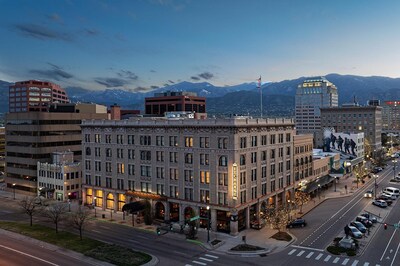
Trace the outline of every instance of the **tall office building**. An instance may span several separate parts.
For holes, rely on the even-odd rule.
[[[295,121],[297,134],[314,134],[314,145],[321,143],[320,136],[318,133],[321,129],[321,118],[320,107],[333,107],[338,106],[338,92],[336,86],[323,77],[309,79],[304,80],[302,84],[298,85],[295,98]]]
[[[5,172],[4,171],[5,161],[5,127],[0,127],[0,172]],[[1,177],[1,173],[0,174]]]
[[[70,151],[74,153],[74,157],[79,160],[81,157],[82,144],[80,123],[84,119],[107,119],[107,107],[93,104],[62,104],[56,103],[49,106],[47,112],[13,112],[6,114],[6,176],[5,180],[8,188],[12,188],[28,194],[37,194],[37,162],[51,162],[51,154],[54,152]]]
[[[165,118],[148,117],[125,120],[115,120],[101,121],[89,120],[83,121],[82,128],[83,139],[82,184],[83,199],[86,204],[93,204],[104,209],[120,211],[125,203],[146,199],[151,200],[156,219],[183,223],[189,219],[192,212],[203,218],[207,218],[209,205],[211,214],[211,225],[213,230],[235,234],[240,230],[259,225],[262,217],[258,215],[260,210],[265,213],[266,208],[285,204],[294,198],[293,181],[293,147],[294,121],[290,119],[261,119],[239,118],[213,119]],[[200,227],[206,227],[206,219],[200,219]]]
[[[333,128],[335,132],[358,133],[363,132],[366,139],[370,146],[371,147],[363,147],[366,153],[373,156],[375,151],[381,150],[382,116],[382,106],[368,106],[346,105],[347,106],[335,107],[321,108],[321,121],[322,128]],[[322,138],[322,131],[321,136]]]
[[[383,131],[388,132],[393,132],[400,133],[400,101],[385,101],[382,107],[383,107],[382,114],[382,127]]]
[[[38,111],[47,111],[51,103],[68,103],[69,101],[68,97],[65,91],[59,85],[45,81],[30,80],[26,81],[17,82],[9,87],[9,113],[17,112]]]
[[[192,92],[173,92],[169,91],[162,93],[155,93],[154,97],[145,98],[145,114],[158,115],[163,115],[167,112],[185,112],[206,113],[206,98],[197,96],[197,94]]]

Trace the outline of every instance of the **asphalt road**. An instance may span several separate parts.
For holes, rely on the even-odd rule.
[[[92,264],[88,264],[82,261],[55,251],[50,250],[37,245],[29,241],[16,239],[5,235],[0,233],[0,265],[15,266],[37,266],[78,265],[94,265]]]

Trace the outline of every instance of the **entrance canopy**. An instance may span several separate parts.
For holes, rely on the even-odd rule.
[[[306,193],[311,193],[318,189],[318,184],[321,187],[330,183],[336,178],[330,175],[326,175],[324,176],[319,178],[311,182],[310,182],[305,186],[300,189],[302,191]]]
[[[146,201],[142,200],[142,201],[131,202],[126,204],[122,207],[122,211],[126,211],[130,213],[133,213],[138,212],[144,210]]]

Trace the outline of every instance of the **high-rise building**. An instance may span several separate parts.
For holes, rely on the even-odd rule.
[[[314,144],[317,144],[321,142],[319,134],[317,134],[321,129],[321,118],[320,107],[334,107],[338,106],[338,92],[336,86],[323,77],[304,80],[302,84],[298,85],[295,98],[295,121],[297,134],[314,134]]]
[[[4,172],[5,160],[5,127],[0,127],[0,172],[3,172]],[[0,173],[0,177],[2,174]]]
[[[151,200],[156,219],[185,223],[192,213],[201,217],[200,227],[207,227],[206,219],[209,205],[211,218],[211,226],[213,230],[234,234],[243,229],[263,224],[259,212],[265,212],[266,208],[286,204],[294,199],[293,178],[293,147],[294,121],[290,119],[256,119],[244,118],[208,119],[199,120],[187,118],[131,118],[127,120],[111,120],[105,121],[85,120],[82,125],[83,153],[82,168],[82,190],[84,202],[108,210],[121,211],[125,203],[147,199]]]
[[[6,114],[6,176],[5,180],[8,188],[12,188],[15,183],[15,189],[28,194],[37,194],[37,162],[51,162],[51,154],[54,152],[70,151],[74,153],[75,158],[79,160],[81,157],[82,150],[81,143],[82,143],[80,123],[85,119],[107,119],[107,107],[93,104],[62,104],[56,103],[48,107],[48,112],[13,112]]]
[[[26,81],[17,82],[9,87],[9,113],[17,112],[40,111],[47,111],[51,103],[69,103],[68,97],[65,91],[59,85],[45,81],[30,80]]]
[[[383,131],[390,132],[399,132],[400,130],[400,100],[398,101],[385,101],[382,107],[383,107],[382,114],[382,127]]]
[[[321,108],[321,123],[322,129],[327,128],[333,128],[335,132],[358,133],[363,132],[367,144],[364,148],[366,154],[374,156],[374,152],[381,150],[382,116],[382,106],[367,106],[347,105],[340,107],[335,107]],[[322,131],[321,136],[322,138]]]
[[[149,97],[145,98],[145,114],[150,115],[159,115],[163,116],[167,112],[185,112],[206,113],[206,98],[197,96],[197,94],[193,92],[173,92],[169,91],[162,93],[155,93],[154,97]]]

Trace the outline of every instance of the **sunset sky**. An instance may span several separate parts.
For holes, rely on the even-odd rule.
[[[350,74],[366,76],[377,75],[393,77],[400,77],[400,1],[372,1],[368,0],[352,1],[315,1],[217,0],[134,0],[126,1],[74,0],[44,1],[0,0],[0,79],[11,82],[30,79],[50,80],[63,86],[79,86],[89,89],[122,88],[140,91],[153,89],[182,81],[201,82],[206,81],[219,86],[232,85],[255,81],[261,74],[263,81],[278,81],[305,76],[324,75],[329,73]]]

